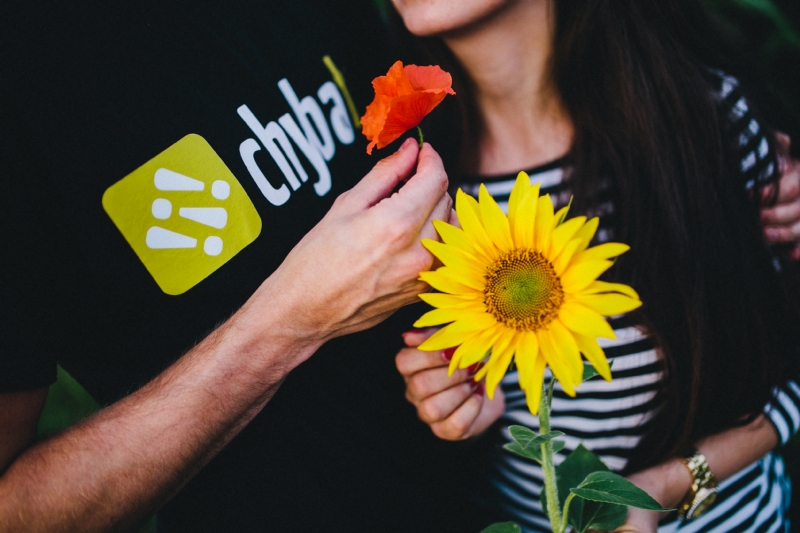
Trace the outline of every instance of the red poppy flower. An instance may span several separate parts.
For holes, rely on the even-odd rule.
[[[389,70],[386,76],[375,78],[372,83],[375,90],[375,98],[367,108],[365,115],[361,118],[363,134],[371,141],[367,148],[367,153],[371,154],[373,147],[383,148],[398,138],[406,131],[418,125],[425,116],[442,101],[447,94],[456,94],[451,87],[453,78],[438,66],[425,66],[409,65],[404,67],[401,61],[397,61]]]

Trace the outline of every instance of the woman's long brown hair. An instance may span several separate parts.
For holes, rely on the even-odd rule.
[[[615,237],[633,248],[614,267],[612,276],[635,287],[645,304],[638,315],[654,339],[665,365],[665,377],[657,399],[659,407],[626,468],[631,472],[687,452],[700,438],[753,420],[770,400],[773,387],[797,371],[800,322],[797,286],[786,267],[780,274],[762,237],[758,221],[757,202],[745,192],[737,162],[725,137],[705,66],[728,68],[725,55],[717,54],[712,23],[697,0],[572,0],[555,2],[556,24],[552,76],[573,121],[575,134],[570,154],[571,168],[569,178],[578,213],[591,204],[600,177],[613,179],[618,223]],[[437,122],[425,127],[452,174],[474,174],[481,123],[467,76],[439,39],[417,39],[425,54],[454,74],[454,86],[460,97],[445,103]]]

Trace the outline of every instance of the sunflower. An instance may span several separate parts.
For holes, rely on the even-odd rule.
[[[475,377],[476,381],[486,378],[487,395],[490,399],[514,358],[518,370],[520,386],[525,392],[529,408],[534,415],[538,411],[545,369],[548,365],[566,393],[573,397],[582,380],[584,366],[581,353],[605,380],[611,380],[610,366],[596,338],[615,339],[615,333],[604,317],[628,312],[641,306],[638,294],[628,285],[597,280],[613,263],[612,259],[630,249],[626,244],[610,242],[588,247],[598,227],[598,219],[581,216],[565,221],[568,206],[555,213],[549,194],[539,197],[539,185],[531,185],[528,174],[521,172],[510,195],[507,217],[481,184],[478,201],[459,190],[456,197],[456,210],[461,228],[439,221],[433,221],[443,242],[425,239],[422,244],[445,265],[436,270],[422,273],[419,278],[440,292],[420,294],[420,298],[435,308],[425,314],[415,323],[415,328],[445,325],[418,347],[422,350],[435,351],[457,346],[450,363],[450,372],[485,360]]]

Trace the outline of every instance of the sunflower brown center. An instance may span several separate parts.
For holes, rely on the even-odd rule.
[[[551,264],[541,253],[526,249],[516,249],[501,256],[487,269],[484,301],[489,312],[501,323],[521,331],[535,331],[548,325],[557,315],[560,308],[564,301],[564,294],[560,280]]]

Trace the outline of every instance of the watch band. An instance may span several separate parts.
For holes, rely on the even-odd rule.
[[[683,460],[692,475],[693,480],[689,491],[683,501],[678,508],[678,514],[682,520],[690,520],[699,517],[709,509],[716,499],[718,490],[716,480],[713,474],[710,470],[705,456],[696,450],[692,455]]]

